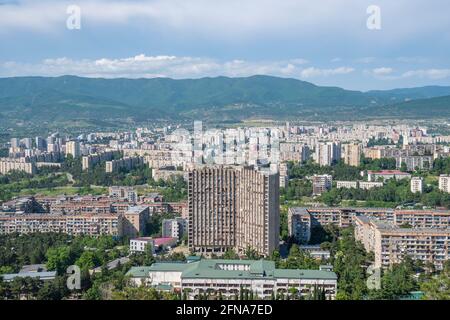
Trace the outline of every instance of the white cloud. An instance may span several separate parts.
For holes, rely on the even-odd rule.
[[[303,65],[308,62],[302,58],[278,61],[252,61],[238,60],[220,61],[212,58],[194,57],[181,57],[169,55],[151,56],[141,54],[133,57],[114,59],[104,58],[93,60],[88,59],[76,60],[63,57],[62,58],[46,59],[39,63],[33,64],[22,63],[11,61],[0,66],[0,76],[19,76],[38,75],[45,76],[76,75],[90,77],[104,77],[108,78],[121,77],[135,78],[144,77],[198,78],[208,76],[217,76],[221,75],[234,77],[255,75],[256,74],[289,77],[299,77],[302,72]]]
[[[385,76],[391,74],[393,71],[393,69],[389,67],[379,67],[381,68],[376,68],[372,70],[373,74],[376,76]]]
[[[365,22],[367,18],[366,8],[372,1],[336,0],[311,1],[307,0],[213,0],[76,0],[19,0],[17,4],[8,2],[0,7],[0,32],[12,32],[17,29],[25,29],[29,31],[62,32],[65,28],[67,6],[75,3],[81,7],[83,29],[100,25],[109,26],[138,23],[164,30],[170,29],[184,33],[200,33],[204,35],[226,37],[231,39],[259,35],[263,36],[272,33],[287,35],[308,36],[320,34],[329,34],[330,30],[335,34],[340,34],[367,41],[367,30]],[[382,8],[383,22],[383,36],[387,39],[398,39],[419,34],[432,34],[440,30],[448,30],[450,23],[447,14],[450,4],[447,0],[435,0],[432,5],[420,0],[378,0],[377,4]]]
[[[326,77],[336,75],[342,75],[351,73],[356,70],[355,69],[350,67],[342,67],[331,69],[323,69],[312,67],[305,69],[301,71],[301,77],[304,78],[322,77]]]
[[[415,77],[424,78],[432,80],[436,80],[448,78],[450,77],[450,69],[421,69],[419,70],[413,70],[405,72],[400,76],[403,78],[408,78]]]

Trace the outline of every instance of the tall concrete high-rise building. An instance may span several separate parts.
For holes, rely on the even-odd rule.
[[[189,174],[188,194],[189,214],[189,231],[188,236],[190,249],[204,253],[222,253],[229,249],[234,249],[239,253],[243,253],[249,248],[253,248],[259,255],[268,256],[279,246],[279,174],[256,171],[253,167],[235,167],[215,166],[192,170]]]
[[[316,145],[315,158],[316,162],[321,166],[328,166],[335,162],[339,161],[341,157],[341,144],[338,142],[328,142],[324,143],[319,143]]]
[[[68,141],[66,144],[66,155],[72,155],[74,159],[75,158],[81,156],[81,154],[80,145],[78,141]]]
[[[357,167],[360,165],[361,149],[361,145],[357,143],[353,143],[351,144],[347,144],[343,145],[343,157],[344,163],[348,165]]]
[[[43,151],[47,149],[47,145],[46,140],[41,137],[37,136],[36,138],[35,136],[35,144],[37,149]]]

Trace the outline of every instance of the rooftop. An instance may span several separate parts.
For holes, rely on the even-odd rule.
[[[202,278],[227,279],[259,279],[263,278],[268,279],[280,278],[295,279],[312,279],[333,280],[337,279],[336,273],[330,271],[316,270],[284,269],[276,269],[274,261],[264,260],[235,260],[213,259],[203,259],[199,261],[190,263],[168,262],[155,263],[149,267],[134,267],[127,273],[136,277],[145,277],[144,274],[151,271],[170,272],[181,272],[181,278],[185,279]]]

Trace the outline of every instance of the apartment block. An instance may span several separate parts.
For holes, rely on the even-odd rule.
[[[324,143],[318,143],[316,146],[315,159],[317,163],[321,166],[329,166],[334,162],[338,162],[341,158],[341,144],[338,142],[328,142]]]
[[[313,195],[320,195],[325,192],[331,189],[332,187],[332,176],[330,175],[315,175],[311,177],[313,189]]]
[[[178,239],[178,240],[182,238],[185,233],[187,233],[187,220],[180,217],[173,219],[164,219],[162,222],[162,237],[169,237]]]
[[[361,145],[357,143],[353,143],[351,144],[347,144],[343,145],[343,152],[342,157],[344,161],[344,163],[348,165],[357,167],[360,165],[361,149]]]
[[[422,193],[423,191],[423,178],[421,177],[413,177],[410,182],[410,189],[412,193]]]
[[[257,171],[252,167],[234,167],[217,166],[191,170],[189,175],[188,192],[189,220],[189,247],[194,251],[206,253],[222,253],[231,247],[241,253],[250,247],[256,250],[259,254],[267,256],[278,247],[279,241],[279,175]]]
[[[13,171],[22,171],[29,174],[35,174],[36,170],[36,164],[30,161],[29,158],[21,157],[23,158],[0,158],[0,174],[7,174]]]
[[[358,181],[336,181],[336,184],[337,188],[347,188],[349,189],[354,188],[354,189],[358,188]]]
[[[121,235],[125,235],[133,237],[137,237],[145,232],[145,225],[149,218],[149,207],[145,206],[135,206],[130,208],[123,214],[124,218],[122,221],[123,224],[121,229],[122,233]]]
[[[359,216],[355,218],[355,238],[362,243],[367,251],[374,252],[375,258],[375,267],[380,268],[387,268],[402,261],[407,255],[415,260],[434,265],[436,269],[442,270],[445,262],[450,259],[450,229],[422,228],[401,228],[393,224],[382,222],[363,216]]]
[[[141,157],[127,157],[125,158],[116,160],[106,161],[106,172],[109,173],[115,172],[123,169],[126,170],[130,170],[136,167],[144,164],[144,159]]]
[[[77,158],[77,157],[81,156],[81,154],[80,143],[77,141],[68,141],[65,146],[67,148],[65,149],[66,155],[72,155],[73,158]]]
[[[112,198],[117,199],[126,200],[131,204],[136,204],[138,198],[136,190],[132,187],[122,186],[113,186],[109,187],[109,196]]]
[[[0,234],[18,233],[23,234],[41,232],[47,232],[66,233],[72,235],[109,235],[118,236],[123,234],[121,229],[123,216],[118,215],[104,214],[100,215],[88,214],[79,215],[45,214],[21,214],[23,215],[0,216]]]
[[[444,191],[442,192],[450,193],[450,175],[440,175],[439,180],[439,190]]]

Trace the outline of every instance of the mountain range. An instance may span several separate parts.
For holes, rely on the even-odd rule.
[[[450,116],[450,87],[442,86],[431,86],[393,90],[355,91],[334,87],[319,86],[301,80],[266,76],[256,76],[240,78],[221,77],[177,80],[166,78],[138,79],[115,79],[85,78],[72,76],[60,77],[26,77],[0,78],[0,117],[5,121],[43,121],[92,120],[113,121],[117,119],[147,120],[172,119],[196,119],[214,121],[237,121],[249,119],[313,119],[318,120],[396,117],[403,118],[421,118],[446,117]]]

